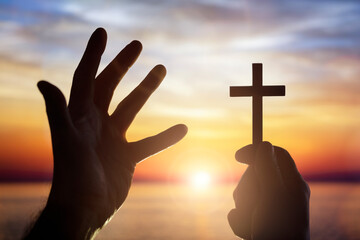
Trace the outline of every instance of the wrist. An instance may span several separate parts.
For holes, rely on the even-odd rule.
[[[96,225],[97,225],[96,217],[90,210],[83,207],[73,206],[67,206],[55,203],[49,201],[42,212],[32,229],[25,239],[86,239],[92,239],[95,234],[97,229]]]

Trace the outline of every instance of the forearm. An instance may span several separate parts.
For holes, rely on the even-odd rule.
[[[92,239],[95,235],[97,229],[93,226],[96,226],[96,219],[92,212],[80,207],[81,208],[77,208],[70,206],[62,206],[48,203],[37,220],[28,234],[24,238],[25,240],[36,239],[54,239],[85,240]]]

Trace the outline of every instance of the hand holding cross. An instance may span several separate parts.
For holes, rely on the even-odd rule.
[[[244,239],[295,239],[310,240],[309,221],[309,207],[310,191],[309,187],[300,174],[293,159],[285,149],[275,146],[268,142],[262,142],[262,96],[285,96],[285,86],[262,86],[262,63],[255,63],[253,66],[253,86],[235,87],[230,87],[230,96],[253,96],[253,144],[245,146],[236,152],[235,156],[236,160],[242,163],[249,164],[247,168],[233,193],[235,208],[230,211],[228,215],[228,221],[234,233],[238,236]]]

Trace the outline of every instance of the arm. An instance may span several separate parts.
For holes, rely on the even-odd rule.
[[[148,157],[176,143],[185,136],[187,129],[185,125],[176,125],[154,136],[134,142],[128,142],[125,136],[128,128],[138,112],[166,75],[166,68],[160,64],[154,67],[141,83],[120,103],[112,114],[108,115],[108,109],[114,90],[121,79],[136,60],[143,48],[140,42],[134,41],[127,45],[100,74],[96,76],[99,63],[106,44],[106,33],[104,29],[99,28],[92,35],[82,58],[74,74],[70,98],[68,106],[62,92],[53,85],[43,80],[37,84],[44,97],[51,132],[54,161],[54,171],[51,191],[45,208],[34,226],[24,239],[91,239],[95,234],[111,217],[119,208],[126,198],[131,184],[136,164]]]
[[[251,144],[239,150],[236,154],[236,160],[250,165],[247,169],[234,192],[235,208],[230,211],[228,215],[228,219],[231,227],[236,235],[245,239],[261,240],[268,239],[282,239],[305,240],[310,239],[309,224],[309,207],[310,189],[299,173],[293,160],[287,151],[279,147],[274,147],[268,142],[263,142],[255,149]]]

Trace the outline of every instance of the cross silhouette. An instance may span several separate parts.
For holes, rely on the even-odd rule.
[[[253,77],[253,86],[230,86],[230,97],[237,97],[252,96],[252,100],[253,106],[252,104],[253,124],[253,145],[256,146],[262,142],[263,134],[262,127],[263,129],[263,117],[262,96],[285,96],[285,85],[277,86],[263,86],[262,75],[262,63],[252,63]]]

